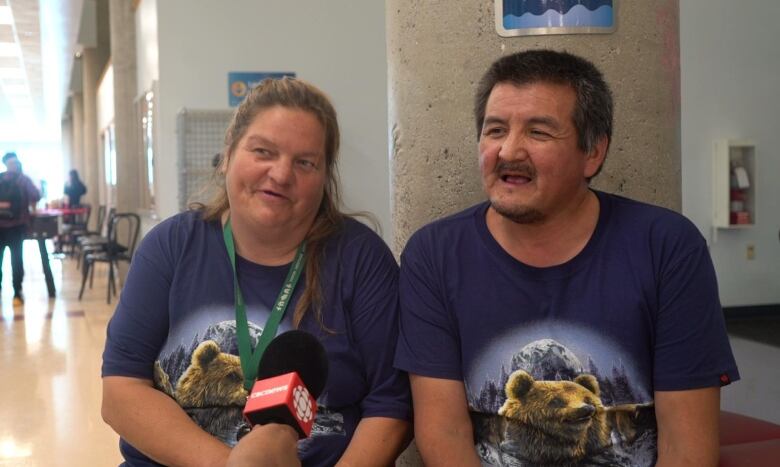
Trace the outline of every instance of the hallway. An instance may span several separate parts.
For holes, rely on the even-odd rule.
[[[78,301],[80,274],[73,259],[51,259],[51,265],[57,292],[55,300],[48,298],[37,245],[32,241],[25,241],[25,264],[24,290],[26,302],[23,307],[12,307],[10,256],[7,251],[2,266],[3,284],[0,302],[0,421],[0,466],[91,466],[118,465],[121,459],[118,450],[118,438],[100,417],[101,388],[100,371],[102,349],[105,341],[105,328],[117,300],[107,306],[105,292],[106,272],[98,266],[95,276],[94,289],[85,291],[83,302]]]

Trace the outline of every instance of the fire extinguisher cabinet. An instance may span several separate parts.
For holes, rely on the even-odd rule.
[[[734,140],[724,139],[715,141],[714,149],[713,170],[713,226],[717,228],[728,229],[749,228],[756,224],[756,175],[755,146],[753,142],[748,140]]]

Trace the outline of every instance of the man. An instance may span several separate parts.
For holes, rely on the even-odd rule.
[[[413,391],[417,444],[426,465],[656,465],[716,466],[718,454],[719,386],[739,378],[725,331],[713,268],[705,242],[693,224],[675,212],[589,189],[589,181],[603,166],[612,133],[612,96],[596,66],[569,53],[537,49],[504,57],[493,64],[479,84],[475,109],[479,140],[479,165],[488,201],[424,227],[410,239],[401,258],[401,329],[395,365],[409,372]]]
[[[23,258],[23,242],[26,235],[30,219],[29,208],[40,200],[40,194],[30,179],[22,173],[21,163],[14,152],[8,152],[1,158],[7,169],[4,173],[0,174],[0,265],[2,262],[6,246],[10,249],[11,255],[14,295],[13,302],[14,306],[20,306],[24,304],[24,297],[22,291],[22,284],[24,275]],[[2,273],[0,269],[0,285],[2,282]]]

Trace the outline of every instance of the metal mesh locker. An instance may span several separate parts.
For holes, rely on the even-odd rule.
[[[183,108],[177,115],[177,127],[179,188],[178,197],[180,210],[185,210],[189,204],[196,201],[203,202],[209,201],[213,194],[213,189],[209,188],[212,183],[211,178],[214,173],[212,162],[215,155],[223,150],[225,131],[233,114],[233,110],[199,110]]]

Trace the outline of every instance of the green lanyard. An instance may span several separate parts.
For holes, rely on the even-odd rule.
[[[245,305],[238,281],[235,254],[235,249],[231,224],[229,217],[223,228],[223,237],[233,270],[237,335],[240,359],[244,380],[244,387],[248,392],[254,383],[261,357],[269,343],[275,336],[280,322],[288,305],[300,275],[303,266],[305,254],[305,240],[298,248],[296,254],[287,276],[261,334],[260,338],[254,352],[252,351]]]

